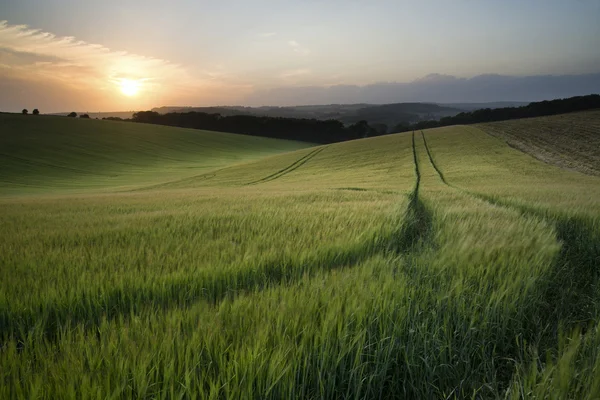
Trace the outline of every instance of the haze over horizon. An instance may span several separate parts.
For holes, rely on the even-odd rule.
[[[435,0],[423,2],[385,0],[368,4],[360,1],[293,1],[285,3],[265,0],[252,2],[229,1],[211,2],[184,0],[171,2],[106,0],[102,4],[69,0],[49,0],[39,4],[35,0],[0,1],[0,111],[40,108],[41,112],[138,110],[167,105],[187,106],[232,105],[289,105],[343,103],[375,103],[417,101],[446,102],[529,101],[600,92],[600,1],[528,1],[480,2]]]

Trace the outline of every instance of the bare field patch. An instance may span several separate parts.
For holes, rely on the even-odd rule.
[[[600,176],[600,110],[589,111],[545,117],[479,124],[478,126],[487,133],[504,140],[511,146],[531,155],[540,160],[550,164],[592,175]]]

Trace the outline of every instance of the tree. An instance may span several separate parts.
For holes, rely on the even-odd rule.
[[[396,125],[396,126],[392,128],[390,133],[397,133],[404,132],[412,130],[410,123],[406,122],[401,122]]]
[[[74,118],[77,117],[77,113],[75,112],[70,112],[72,113],[68,114],[68,117]]]
[[[39,115],[40,113],[38,109],[37,108],[32,111],[33,115]]]
[[[81,117],[79,118],[86,119],[90,119],[90,116],[87,114],[83,114],[79,116]]]
[[[27,115],[28,114],[28,110],[27,109],[23,109],[22,112],[23,115]]]
[[[349,127],[349,131],[353,133],[353,138],[364,138],[376,135],[378,133],[373,128],[369,126],[368,122],[365,120],[361,120],[354,124]]]
[[[388,132],[388,127],[386,124],[382,123],[375,123],[371,125],[371,127],[375,132],[376,135],[386,135]]]

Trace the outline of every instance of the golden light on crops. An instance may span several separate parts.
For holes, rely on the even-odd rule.
[[[138,80],[126,79],[121,79],[119,82],[119,86],[122,93],[127,96],[131,97],[136,96],[139,92],[141,84],[142,83]]]

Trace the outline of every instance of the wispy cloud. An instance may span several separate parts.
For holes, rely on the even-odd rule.
[[[298,68],[296,69],[291,69],[280,72],[277,76],[279,79],[279,84],[286,86],[295,86],[308,84],[313,77],[312,73],[314,72],[308,68]]]
[[[280,76],[281,78],[286,79],[295,78],[311,74],[311,70],[306,68],[302,68],[300,69],[288,70],[281,73]]]
[[[79,41],[72,37],[59,37],[49,33],[30,28],[25,25],[8,25],[7,21],[1,21],[0,26],[0,46],[6,54],[10,54],[12,64],[3,63],[4,68],[20,69],[25,70],[31,74],[40,75],[48,79],[59,79],[64,78],[72,84],[88,84],[97,79],[105,83],[122,78],[151,80],[157,82],[168,80],[174,77],[188,77],[187,71],[179,65],[162,59],[142,56],[121,51],[115,51],[101,45]]]
[[[307,48],[301,45],[301,44],[294,40],[290,40],[289,42],[288,40],[288,45],[291,47],[294,52],[302,56],[306,56],[310,54],[310,49]]]
[[[80,41],[73,37],[61,37],[22,25],[9,25],[7,21],[0,21],[0,74],[23,81],[53,82],[74,90],[100,92],[105,92],[107,96],[111,95],[118,100],[119,93],[118,86],[123,79],[136,80],[143,84],[143,92],[140,93],[139,100],[168,101],[172,98],[184,99],[189,102],[211,95],[221,96],[234,86],[239,89],[240,84],[231,81],[227,83],[228,73],[220,68],[213,70],[206,69],[194,70],[193,74],[181,65],[164,59],[133,54],[123,51],[113,50],[102,45]]]

